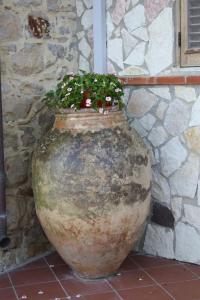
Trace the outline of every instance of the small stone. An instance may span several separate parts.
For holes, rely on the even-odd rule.
[[[188,204],[184,204],[184,213],[183,222],[187,222],[187,223],[192,225],[200,229],[200,208],[196,206]]]
[[[89,58],[89,57],[91,53],[91,48],[85,37],[83,37],[80,42],[79,45],[79,49],[81,52],[84,57],[85,55],[85,58]]]
[[[112,14],[112,18],[115,25],[119,25],[124,16],[126,9],[126,1],[124,0],[119,0],[114,2],[116,3]]]
[[[133,35],[140,39],[144,41],[148,41],[149,37],[148,36],[148,32],[146,27],[141,27],[137,29],[132,32]]]
[[[79,61],[79,69],[84,70],[82,71],[89,72],[90,70],[90,66],[88,60],[87,60],[81,55],[80,54]]]
[[[169,133],[174,136],[179,134],[186,130],[188,127],[190,116],[190,110],[186,104],[181,101],[177,99],[171,103],[168,108],[164,122],[164,126]]]
[[[130,11],[125,15],[124,20],[125,25],[129,32],[131,32],[135,29],[140,28],[138,27],[143,27],[146,23],[145,13],[144,6],[140,4],[136,6]]]
[[[14,4],[18,6],[30,7],[30,5],[34,6],[38,6],[42,4],[42,0],[14,0]]]
[[[106,3],[106,8],[107,10],[112,6],[113,2],[113,0],[107,0]]]
[[[189,148],[190,149],[198,154],[200,154],[200,127],[193,127],[191,128],[190,128],[186,131],[184,135],[185,135],[185,138],[187,142],[187,144]]]
[[[92,9],[88,10],[86,10],[83,15],[81,21],[82,26],[84,27],[84,30],[88,30],[91,26],[92,28],[93,20],[92,22],[93,18],[92,20],[93,14]]]
[[[194,104],[192,108],[191,120],[189,125],[190,127],[195,126],[199,126],[200,124],[200,116],[199,118],[200,114],[200,96]]]
[[[78,17],[82,16],[83,12],[84,12],[84,8],[82,0],[76,0],[76,4],[77,14]]]
[[[173,197],[171,202],[172,210],[174,217],[176,222],[180,220],[182,215],[182,198],[180,197]]]
[[[186,101],[187,102],[194,102],[196,100],[196,96],[195,89],[190,87],[179,86],[175,86],[175,96],[178,98],[180,98]]]
[[[171,65],[173,61],[173,55],[174,31],[173,27],[172,8],[165,8],[159,15],[151,24],[148,28],[149,32],[149,44],[147,53],[145,59],[149,70],[151,75],[155,75],[159,73]]]
[[[155,123],[156,122],[156,118],[151,114],[146,114],[142,119],[141,117],[140,122],[144,128],[148,131],[150,131]]]
[[[152,197],[162,203],[170,204],[170,190],[169,185],[167,181],[158,171],[159,170],[153,170],[152,179]]]
[[[148,140],[152,143],[154,147],[157,147],[163,144],[168,138],[167,132],[166,132],[164,128],[160,125],[161,126],[154,127],[151,131],[148,136]]]
[[[164,227],[167,227],[173,229],[174,227],[174,217],[170,209],[167,207],[159,203],[155,202],[153,204],[152,216],[151,219],[152,222]]]
[[[179,138],[178,137],[174,137],[166,144],[162,147],[161,147],[160,151],[161,155],[160,154],[161,160],[161,168],[162,174],[166,176],[167,177],[169,176],[179,168],[186,159],[187,157],[187,151],[180,142]]]
[[[152,255],[159,256],[171,259],[175,258],[174,257],[174,248],[173,250],[174,235],[173,230],[167,228],[167,229],[161,226],[154,224],[149,224],[147,228],[146,236],[145,237],[144,246],[143,250],[147,253]]]
[[[25,295],[22,295],[21,298],[22,299],[26,299],[29,298]]]
[[[168,107],[168,106],[169,105],[164,102],[160,102],[157,108],[156,113],[156,117],[160,119],[161,120],[163,120],[165,113]]]
[[[47,7],[49,11],[60,12],[72,12],[74,9],[76,5],[75,1],[73,0],[47,0]]]
[[[118,38],[114,38],[116,39],[110,39],[108,42],[108,58],[118,65],[118,67],[122,69],[124,68],[123,59],[122,39]]]
[[[160,12],[161,11],[166,7],[169,2],[169,0],[145,0],[145,8],[148,20],[150,21],[148,22],[152,22],[152,20],[156,18]]]
[[[195,196],[195,192],[196,194],[198,180],[199,170],[199,158],[198,156],[194,154],[190,154],[189,158],[188,159],[184,165],[180,168],[176,172],[170,179],[170,184],[172,195],[191,198],[192,200]]]
[[[140,117],[144,116],[147,112],[151,110],[151,109],[157,102],[157,97],[154,95],[150,93],[148,93],[146,89],[143,88],[133,91],[133,92],[130,99],[128,104],[127,109],[128,114],[134,117]]]
[[[50,44],[49,43],[48,48],[51,52],[53,55],[54,56],[57,58],[62,59],[65,57],[65,50],[63,46],[62,45]]]
[[[175,257],[177,260],[200,264],[200,250],[199,252],[200,246],[200,237],[198,232],[192,227],[188,224],[186,224],[181,222],[180,221],[175,228],[175,234],[176,238],[175,241],[176,241],[175,248]]]
[[[92,0],[83,0],[87,8],[88,9],[92,7]]]
[[[197,196],[197,202],[200,207],[200,179],[198,182]]]
[[[27,76],[33,74],[35,74],[41,72],[44,68],[44,50],[42,46],[41,45],[31,44],[26,44],[25,47],[18,52],[12,56],[12,65],[14,72],[20,75]]]
[[[148,73],[149,72],[145,69],[138,66],[130,66],[126,68],[124,68],[124,70],[119,72],[120,77],[121,76],[125,76],[129,75],[130,76],[147,75]]]
[[[134,128],[141,137],[143,137],[147,136],[148,133],[147,132],[141,125],[139,121],[136,119],[131,123],[130,122],[130,126]]]
[[[115,28],[113,24],[111,16],[109,12],[107,12],[107,39],[109,40],[111,37]]]
[[[18,155],[15,156],[6,158],[6,168],[7,180],[8,186],[15,186],[19,184],[23,183],[27,180],[28,172],[28,162],[25,158],[21,157]]]
[[[123,29],[121,31],[123,43],[123,47],[125,56],[126,57],[130,54],[131,50],[133,50],[137,44],[138,42],[138,40],[131,35],[127,30]]]
[[[0,38],[1,42],[10,41],[14,41],[18,40],[21,37],[22,33],[21,33],[22,31],[20,27],[20,20],[17,15],[7,11],[4,11],[4,12],[0,14],[0,29],[1,27],[0,34]]]
[[[162,98],[167,100],[171,100],[171,96],[170,91],[168,87],[157,87],[153,88],[148,89],[153,93]]]
[[[140,1],[138,0],[132,0],[131,3],[133,7]]]
[[[143,42],[142,42],[137,45],[136,46],[124,62],[124,64],[130,65],[134,65],[138,66],[143,65],[144,61],[145,48],[146,44]]]

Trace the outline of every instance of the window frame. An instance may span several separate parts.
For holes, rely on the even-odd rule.
[[[180,8],[180,35],[181,40],[180,51],[180,66],[183,67],[199,67],[200,65],[200,48],[192,48],[194,49],[188,48],[188,0],[181,0],[179,8]]]

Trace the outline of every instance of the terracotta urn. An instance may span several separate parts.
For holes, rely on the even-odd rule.
[[[53,128],[41,140],[34,151],[32,167],[33,177],[33,185],[37,216],[49,240],[64,260],[80,277],[92,279],[106,277],[115,273],[125,259],[137,240],[143,228],[149,212],[150,202],[150,163],[148,153],[141,139],[134,129],[129,128],[123,113],[119,111],[111,111],[106,115],[90,110],[85,110],[78,112],[67,110],[57,114]]]

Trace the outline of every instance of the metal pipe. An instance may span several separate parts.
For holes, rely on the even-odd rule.
[[[5,194],[6,180],[5,170],[4,163],[4,147],[3,140],[4,142],[3,135],[3,123],[2,104],[2,99],[1,80],[1,61],[0,64],[0,247],[4,248],[5,247],[9,244],[10,240],[7,236],[7,223],[6,204],[6,198]]]

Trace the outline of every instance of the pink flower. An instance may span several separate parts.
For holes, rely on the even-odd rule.
[[[86,107],[90,107],[91,105],[91,99],[86,99],[86,104],[85,102]]]
[[[106,101],[109,102],[110,102],[112,98],[110,97],[106,97]]]

